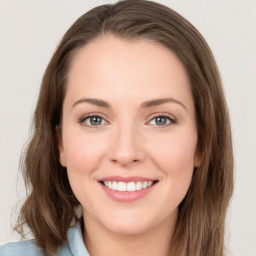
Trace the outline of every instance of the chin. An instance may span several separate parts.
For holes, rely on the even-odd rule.
[[[113,225],[105,227],[109,230],[109,231],[118,235],[128,235],[126,236],[133,235],[138,235],[144,233],[148,231],[152,228],[150,224],[144,223],[139,223],[135,221],[133,223],[129,222],[115,223],[113,223]]]
[[[162,222],[156,223],[155,220],[158,219],[157,216],[147,216],[144,211],[143,213],[137,213],[139,212],[133,213],[125,211],[123,212],[119,212],[119,214],[115,214],[109,215],[110,218],[106,218],[102,219],[102,223],[108,231],[109,231],[116,234],[123,235],[138,235],[144,233],[151,230]]]

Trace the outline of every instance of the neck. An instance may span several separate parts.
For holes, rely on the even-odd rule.
[[[84,241],[90,256],[131,256],[129,255],[138,256],[171,256],[171,241],[174,225],[175,222],[169,220],[145,232],[138,234],[118,234],[110,231],[99,225],[100,224],[95,225],[94,221],[89,218],[85,218],[85,224]]]

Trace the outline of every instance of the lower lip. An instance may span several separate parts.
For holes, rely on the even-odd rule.
[[[130,202],[138,200],[144,197],[151,192],[154,188],[156,184],[157,183],[155,183],[149,187],[146,188],[138,191],[128,192],[122,192],[115,190],[110,189],[102,184],[103,183],[99,183],[103,189],[106,194],[112,199],[119,202]]]

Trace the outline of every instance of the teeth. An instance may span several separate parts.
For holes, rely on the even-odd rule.
[[[153,183],[153,181],[134,182],[124,183],[126,182],[108,181],[103,181],[104,185],[110,189],[115,190],[122,192],[132,192],[141,190],[151,186]]]
[[[147,187],[151,186],[153,183],[153,181],[148,181],[147,183]]]
[[[118,189],[118,185],[116,181],[115,181],[113,182],[112,183],[112,187],[110,187],[114,190],[117,190]]]
[[[136,189],[137,191],[142,189],[142,182],[137,182],[136,185]]]
[[[147,186],[147,181],[144,181],[142,184],[142,188],[145,189]]]
[[[120,191],[126,191],[126,184],[123,182],[118,182],[117,186],[117,190]],[[110,180],[108,183],[109,185]],[[113,187],[108,187],[111,188]]]
[[[129,182],[127,185],[126,190],[132,192],[132,191],[136,191],[136,186],[134,182]]]

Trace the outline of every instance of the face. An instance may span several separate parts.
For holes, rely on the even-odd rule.
[[[178,206],[187,193],[191,180],[194,168],[200,164],[200,158],[197,152],[197,133],[194,103],[191,93],[189,79],[183,66],[176,56],[169,50],[159,44],[144,40],[127,41],[111,36],[104,36],[83,47],[74,58],[70,70],[66,93],[63,105],[63,115],[61,131],[58,136],[60,157],[61,164],[67,168],[68,175],[72,190],[83,207],[85,224],[89,223],[93,226],[112,232],[120,234],[136,234],[152,230],[156,227],[169,227],[176,220]]]

